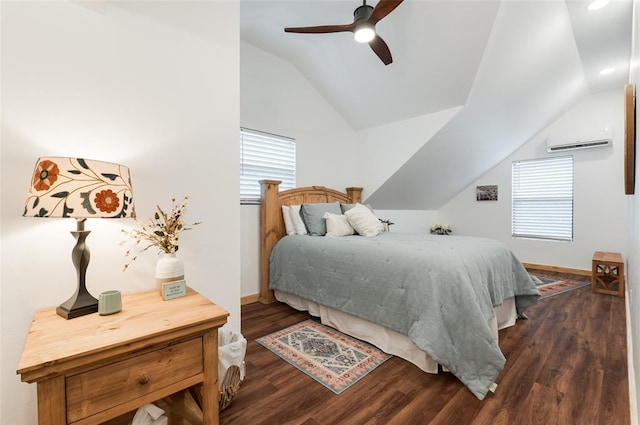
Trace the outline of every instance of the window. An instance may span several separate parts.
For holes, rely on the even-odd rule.
[[[294,188],[296,183],[296,145],[293,139],[252,130],[241,128],[240,135],[240,194],[241,202],[256,202],[260,197],[260,187],[259,180],[266,179],[281,180],[280,190]]]
[[[520,237],[569,241],[573,241],[573,156],[546,159],[512,162],[512,236]]]

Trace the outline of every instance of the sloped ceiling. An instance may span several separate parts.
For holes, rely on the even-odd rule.
[[[355,130],[377,126],[454,107],[465,103],[473,82],[499,6],[497,1],[433,1],[407,0],[376,25],[377,32],[389,45],[394,62],[386,67],[367,45],[355,42],[351,33],[312,35],[284,33],[283,27],[350,23],[353,19],[353,10],[361,4],[359,0],[301,0],[295,1],[241,0],[241,40],[288,60],[313,84]]]
[[[390,66],[384,66],[368,46],[356,43],[350,33],[314,35],[284,33],[283,27],[350,23],[352,12],[360,3],[343,0],[303,0],[295,1],[241,0],[241,39],[291,62],[317,89],[356,131],[464,105],[463,109],[380,187],[372,188],[367,201],[382,209],[437,209],[539,131],[590,93],[611,89],[622,89],[628,78],[631,43],[632,4],[630,0],[615,0],[599,11],[586,11],[586,1],[537,0],[482,0],[460,1],[407,0],[377,25],[376,30],[390,47],[394,60]],[[612,75],[600,76],[597,72],[610,65],[617,69]]]

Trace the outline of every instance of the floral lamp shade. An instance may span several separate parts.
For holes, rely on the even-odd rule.
[[[37,160],[33,174],[28,196],[25,205],[24,216],[35,217],[101,218],[135,218],[135,212],[129,168],[118,164],[78,158],[58,157],[42,157]]]

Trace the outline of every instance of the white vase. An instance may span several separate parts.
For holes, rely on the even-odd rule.
[[[184,279],[184,266],[182,260],[173,253],[163,253],[161,258],[158,261],[156,267],[156,280],[158,285],[165,283]]]

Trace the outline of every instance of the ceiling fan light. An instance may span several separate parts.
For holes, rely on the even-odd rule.
[[[366,43],[372,40],[376,36],[373,24],[367,23],[362,23],[357,26],[354,35],[354,39],[358,42],[362,43]]]

